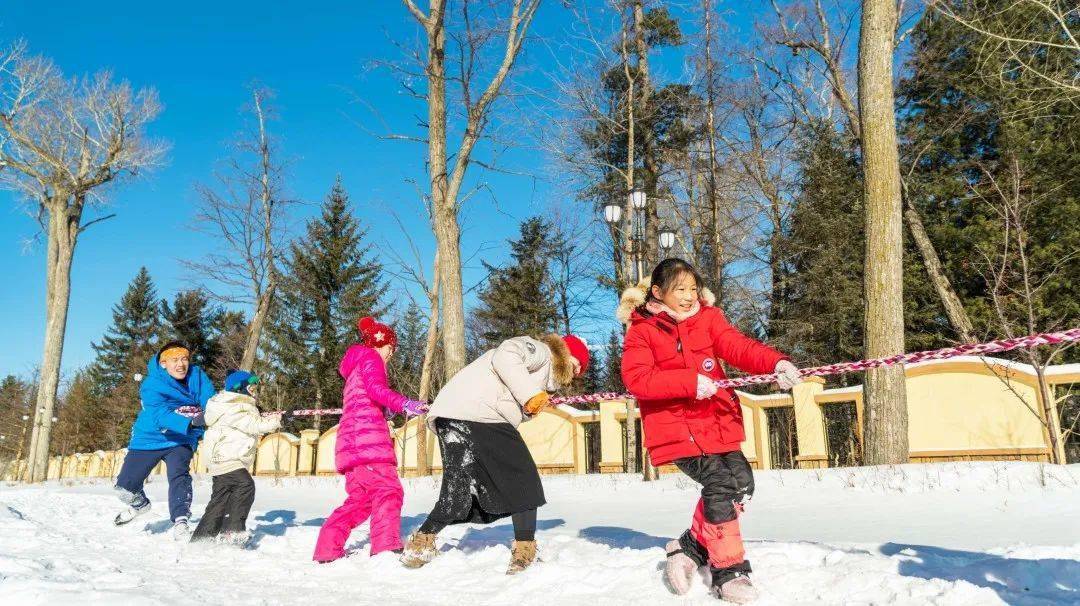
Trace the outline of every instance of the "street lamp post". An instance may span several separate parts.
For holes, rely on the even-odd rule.
[[[631,226],[629,234],[621,234],[620,238],[626,238],[632,258],[634,270],[634,283],[640,283],[644,276],[644,268],[645,238],[644,233],[645,215],[648,199],[646,192],[639,189],[633,189],[628,194],[628,200],[631,211]],[[610,225],[617,228],[623,217],[623,206],[613,202],[604,206],[604,220]],[[661,247],[663,247],[663,239],[661,239]],[[622,241],[617,243],[622,247]]]
[[[622,205],[614,202],[605,205],[603,209],[604,219],[619,235],[618,246],[623,249],[623,238],[627,238],[634,267],[634,284],[639,284],[644,277],[645,213],[648,199],[645,190],[633,189],[628,194],[628,200],[631,211],[631,227],[629,235],[621,232],[618,228],[621,223],[623,211]],[[625,433],[626,453],[625,462],[628,473],[635,471],[638,451],[636,432],[637,425],[634,400],[627,400]],[[664,225],[659,231],[658,244],[665,253],[674,246],[676,236],[675,231]],[[645,459],[642,466],[645,480],[655,479],[657,470]]]

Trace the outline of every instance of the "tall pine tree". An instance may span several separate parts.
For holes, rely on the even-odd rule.
[[[419,389],[428,328],[426,317],[415,302],[410,302],[403,315],[395,325],[395,331],[398,337],[398,347],[390,361],[392,385],[400,392],[415,398]]]
[[[801,173],[789,229],[781,243],[783,255],[788,259],[793,272],[786,279],[788,300],[784,302],[771,330],[776,336],[778,346],[793,353],[802,364],[813,365],[863,357],[863,270],[864,214],[862,208],[862,181],[860,167],[844,136],[827,123],[809,124],[801,134],[799,160]]]
[[[96,391],[104,396],[120,386],[131,384],[134,373],[145,374],[148,361],[153,354],[161,333],[161,326],[157,293],[148,270],[142,266],[117,305],[112,308],[113,321],[99,344],[91,344],[96,354],[91,370]]]
[[[550,240],[551,226],[541,218],[533,217],[521,223],[519,239],[509,241],[513,263],[504,269],[483,263],[489,274],[487,283],[479,295],[480,305],[474,312],[478,336],[484,349],[495,347],[505,339],[522,335],[536,335],[553,331],[556,325],[557,313],[549,269],[552,253]]]
[[[191,362],[205,370],[218,356],[218,345],[214,333],[214,323],[221,311],[212,307],[206,294],[200,290],[186,290],[176,293],[172,305],[166,300],[161,300],[161,315],[163,323],[163,337],[167,340],[178,340],[187,345],[191,352]]]
[[[379,315],[383,310],[380,301],[383,288],[380,278],[382,266],[369,258],[370,246],[364,243],[366,232],[350,211],[348,195],[338,178],[323,204],[321,215],[307,223],[305,235],[292,244],[279,292],[270,331],[271,369],[281,406],[309,404],[319,407],[330,408],[341,406],[343,382],[337,372],[338,364],[349,344],[356,341],[356,321],[364,315]]]
[[[623,393],[625,390],[622,380],[621,373],[621,361],[623,349],[619,332],[614,330],[610,333],[605,352],[605,365],[602,383],[602,390],[612,392]]]
[[[88,372],[88,377],[91,387],[84,392],[80,386],[80,399],[91,397],[99,402],[100,414],[95,414],[93,420],[87,419],[87,425],[108,427],[107,435],[100,436],[104,445],[123,444],[141,405],[135,376],[147,374],[147,365],[160,342],[161,328],[159,298],[149,273],[144,266],[134,278],[118,304],[113,307],[113,321],[100,344],[91,344],[97,355]]]
[[[993,203],[999,196],[988,175],[1007,189],[1013,185],[1013,172],[1023,175],[1017,193],[1037,203],[1030,209],[1025,226],[1033,281],[1039,285],[1034,322],[1037,331],[1080,319],[1080,262],[1063,263],[1080,248],[1080,178],[1075,168],[1080,164],[1080,112],[1074,104],[1052,94],[1031,97],[1016,91],[1040,84],[1031,72],[1018,69],[1003,80],[996,68],[1013,62],[1002,47],[986,44],[985,37],[933,11],[927,11],[913,32],[908,76],[899,85],[906,163],[915,165],[908,185],[911,196],[925,218],[929,235],[942,250],[942,261],[980,336],[1002,336],[984,271],[979,271],[986,252],[998,249],[1004,227]],[[1009,30],[1019,37],[1039,37],[1060,27],[1047,14],[1017,5],[994,13],[999,19],[1012,21]],[[1047,73],[1062,67],[1050,57],[1033,50],[1030,62]],[[972,5],[953,2],[957,11],[979,10]],[[1065,356],[1080,356],[1075,348]]]

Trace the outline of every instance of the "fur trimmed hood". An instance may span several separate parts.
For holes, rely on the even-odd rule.
[[[562,387],[568,386],[573,380],[574,376],[573,367],[571,362],[572,356],[568,347],[561,336],[554,334],[547,334],[536,338],[547,345],[551,351],[552,355],[552,371],[554,380]]]
[[[620,323],[625,325],[629,323],[633,312],[644,305],[651,285],[651,279],[647,277],[636,285],[625,289],[622,294],[615,314]],[[707,287],[701,287],[699,298],[703,306],[713,306],[716,300],[715,296]]]

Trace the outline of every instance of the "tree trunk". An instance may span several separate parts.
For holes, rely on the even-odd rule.
[[[975,343],[974,328],[959,298],[946,275],[937,252],[926,231],[920,216],[909,199],[904,199],[904,218],[926,268],[929,277],[947,314],[948,319],[963,343]]]
[[[322,411],[324,405],[322,383],[320,375],[323,365],[320,364],[319,369],[313,373],[313,381],[315,389],[315,409],[318,411]],[[321,414],[317,413],[314,417],[314,429],[321,431]],[[320,358],[324,357],[320,346]]]
[[[625,27],[623,28],[621,49],[624,66],[624,75],[627,81],[627,157],[626,188],[628,193],[635,188],[636,102],[635,92],[637,75],[631,73],[630,69]],[[623,258],[634,265],[635,284],[640,283],[644,276],[641,257],[644,252],[641,246],[633,244],[635,210],[628,194],[625,200],[624,225],[629,225],[630,229],[624,229],[624,241],[627,245],[627,255]],[[624,464],[628,473],[633,473],[636,460],[636,436],[633,430],[635,403],[633,399],[626,399],[626,421],[624,425],[624,440],[627,446]],[[637,12],[641,9],[640,0],[634,6],[635,31],[637,28]]]
[[[54,199],[49,205],[46,283],[46,323],[43,352],[30,446],[28,450],[28,462],[24,478],[27,482],[37,482],[45,480],[47,475],[52,419],[56,404],[70,296],[70,281],[73,256],[78,235],[82,204],[77,202],[69,211],[66,199]]]
[[[643,230],[644,236],[641,255],[645,275],[649,273],[652,267],[659,262],[659,246],[658,242],[659,222],[658,206],[661,198],[658,189],[658,179],[660,171],[657,159],[655,133],[651,126],[641,130],[643,168],[645,173],[643,180],[644,189],[650,193],[645,213],[646,219]],[[635,0],[634,7],[635,50],[637,58],[637,75],[635,80],[639,90],[639,115],[651,115],[651,97],[652,93],[648,52],[645,35],[643,0]]]
[[[1036,371],[1039,394],[1043,410],[1043,416],[1045,420],[1050,451],[1049,461],[1054,464],[1064,463],[1060,457],[1059,447],[1061,443],[1061,425],[1057,415],[1054,397],[1045,377],[1045,365],[1034,356],[1029,354],[1029,359]]]
[[[712,53],[713,36],[712,25],[713,0],[704,0],[703,8],[704,28],[706,95],[706,138],[708,150],[707,189],[710,217],[710,244],[713,256],[713,279],[717,306],[722,306],[725,299],[723,242],[716,180],[717,174],[717,156],[715,116],[716,109],[715,68]]]
[[[425,352],[422,366],[418,396],[419,400],[426,402],[430,401],[432,380],[439,336],[439,261],[436,255],[433,273],[432,283],[428,293],[430,304],[428,320],[428,333],[426,337]],[[428,457],[426,414],[419,417],[416,428],[417,448],[417,472],[420,477],[430,475],[430,461]]]
[[[907,197],[906,191],[901,191],[904,197],[904,219],[913,238],[926,267],[928,275],[945,310],[950,323],[963,343],[975,343],[973,327],[960,300],[943,270],[935,247],[929,238],[919,214]],[[847,89],[843,68],[838,59],[831,51],[831,43],[822,48],[821,54],[826,63],[828,79],[834,98],[841,107],[852,135],[856,141],[863,141],[863,130],[860,124],[859,113]],[[815,5],[820,22],[824,23],[825,13],[819,1]],[[898,176],[904,190],[903,179]]]
[[[249,327],[241,362],[240,369],[251,372],[253,368],[257,355],[261,334],[265,324],[277,284],[271,281],[257,300],[256,310]]]
[[[433,231],[436,238],[442,323],[443,361],[447,377],[453,376],[466,365],[465,340],[465,326],[460,251],[460,230],[457,213],[457,201],[450,191],[447,158],[447,111],[445,61],[445,1],[432,2],[429,24],[425,24],[428,40],[428,51],[426,72],[428,84],[428,148]]]
[[[896,6],[894,0],[863,0],[858,61],[859,102],[864,162],[864,201],[866,212],[865,289],[865,329],[866,357],[873,358],[904,353],[902,207],[895,120],[892,64]],[[871,465],[907,463],[909,456],[905,375],[902,365],[868,370],[864,387],[865,409],[865,463]]]

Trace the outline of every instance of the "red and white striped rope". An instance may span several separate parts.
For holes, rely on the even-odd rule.
[[[1063,331],[1037,334],[976,344],[966,344],[934,350],[923,351],[801,369],[800,376],[826,376],[896,365],[943,359],[966,355],[980,355],[1010,351],[1016,349],[1064,343],[1080,340],[1080,327]],[[596,403],[633,397],[629,394],[613,392],[554,397],[550,399],[551,404]],[[764,374],[717,381],[719,388],[732,388],[773,382],[777,379],[775,374]],[[342,409],[299,409],[292,412],[293,416],[341,415]]]

